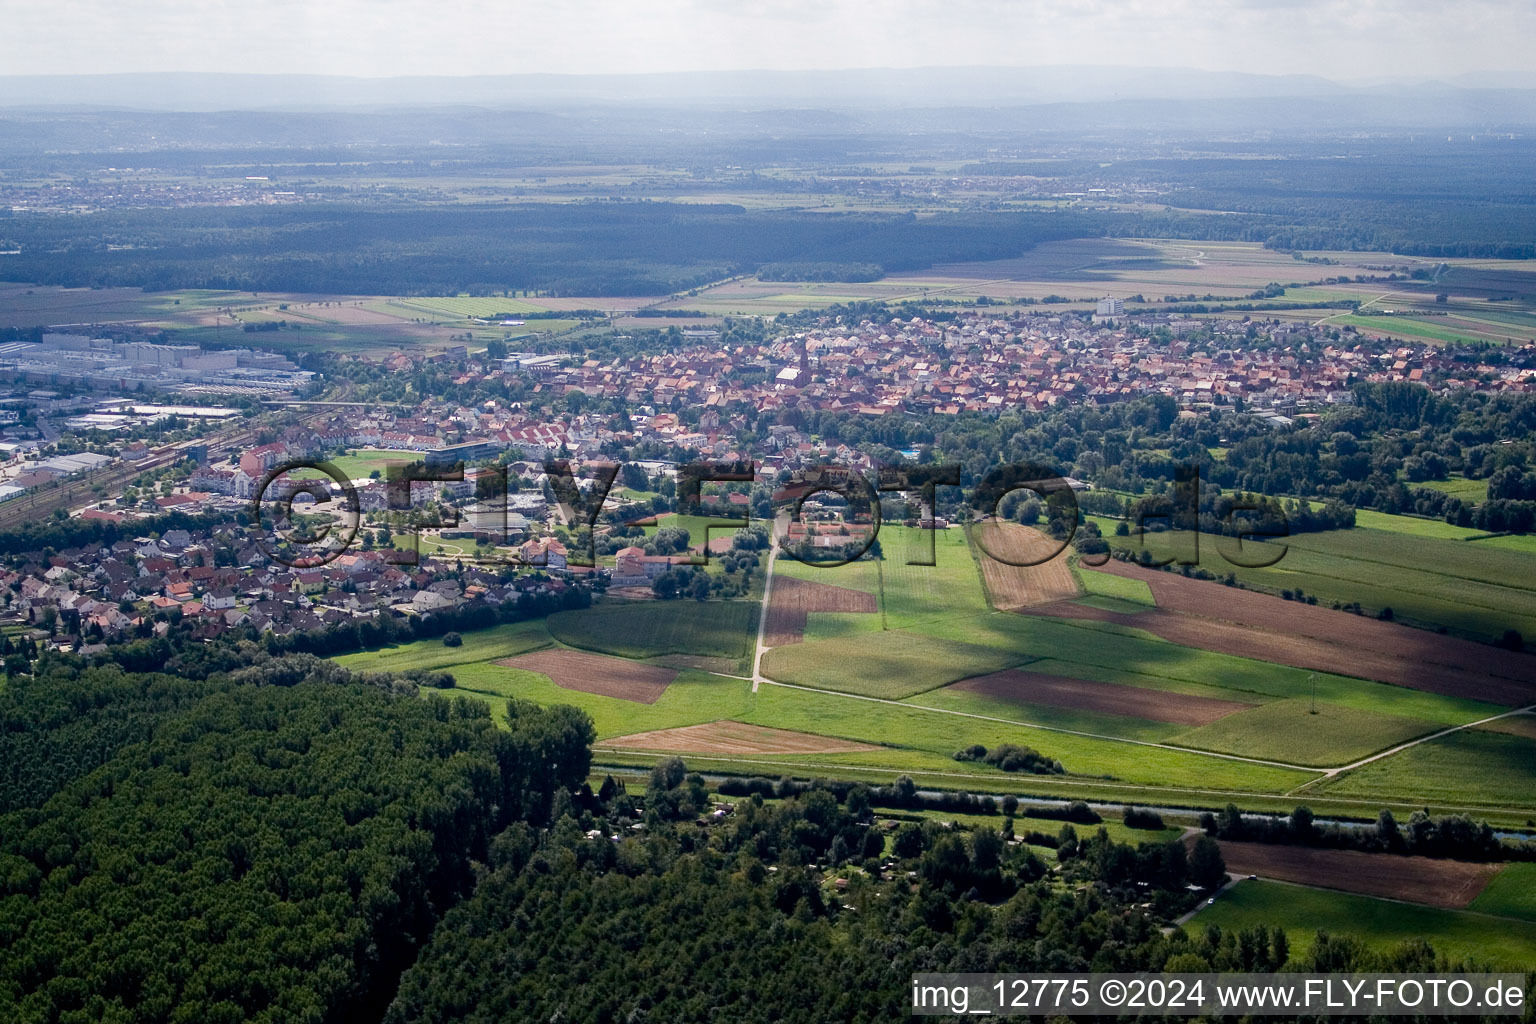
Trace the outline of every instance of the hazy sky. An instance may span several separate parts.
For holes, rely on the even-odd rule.
[[[323,73],[357,75],[633,72],[730,69],[1092,64],[1188,67],[1273,73],[1305,72],[1337,79],[1453,74],[1484,69],[1526,70],[1535,67],[1536,5],[1529,0],[1003,0],[556,0],[549,2],[461,0],[59,0],[45,4],[0,0],[0,74],[171,70]]]

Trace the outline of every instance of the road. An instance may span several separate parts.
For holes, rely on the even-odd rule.
[[[773,571],[776,559],[778,542],[780,534],[779,520],[775,519],[770,529],[769,553],[765,571],[765,583],[760,612],[759,624],[754,648],[751,674],[752,682],[752,692],[757,693],[761,682],[769,682],[761,671],[761,662],[766,649],[764,643],[768,612],[773,584]]]

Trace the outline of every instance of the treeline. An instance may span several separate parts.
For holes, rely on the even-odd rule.
[[[862,282],[873,282],[884,276],[884,268],[876,263],[836,263],[809,261],[777,262],[766,264],[758,269],[757,275],[761,280],[770,281]]]
[[[151,290],[183,288],[378,294],[488,294],[532,290],[547,295],[645,295],[685,290],[765,266],[818,265],[861,268],[864,275],[923,268],[942,262],[1016,257],[1040,241],[1101,234],[1102,219],[1079,213],[959,213],[920,218],[904,213],[818,213],[748,210],[737,206],[630,202],[521,205],[470,209],[456,206],[368,209],[357,206],[229,207],[109,211],[89,215],[40,215],[14,221],[24,250],[8,260],[9,273],[18,280],[65,286],[136,286]]]
[[[1480,861],[1536,860],[1536,842],[1509,842],[1501,840],[1488,822],[1479,822],[1465,815],[1431,816],[1427,811],[1414,811],[1405,827],[1399,825],[1391,811],[1383,808],[1373,828],[1316,822],[1313,812],[1306,806],[1297,806],[1290,815],[1246,815],[1230,803],[1220,814],[1204,813],[1200,823],[1206,834],[1227,840],[1300,845]]]
[[[0,816],[0,930],[8,950],[0,962],[0,1019],[19,1020],[342,1022],[376,1020],[443,911],[470,893],[474,864],[489,858],[493,837],[517,821],[547,822],[556,793],[579,787],[587,772],[591,723],[577,711],[511,704],[510,731],[498,730],[481,702],[407,699],[374,687],[303,677],[287,686],[211,678],[194,704],[166,704],[148,739],[121,747],[100,767],[71,781],[45,803]],[[111,706],[120,698],[142,708],[143,700],[89,671],[73,677],[62,665],[47,681],[52,687],[83,687]]]

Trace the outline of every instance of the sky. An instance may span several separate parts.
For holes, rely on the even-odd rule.
[[[614,73],[696,70],[1087,64],[1315,74],[1341,81],[1387,77],[1441,77],[1479,70],[1530,70],[1536,34],[1536,5],[1527,0],[877,0],[516,0],[53,0],[0,0],[0,75],[162,71],[305,73],[365,76],[549,73]]]

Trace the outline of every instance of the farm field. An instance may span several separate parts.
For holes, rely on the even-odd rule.
[[[1325,671],[1334,666],[1342,666],[1359,678],[1449,696],[1508,706],[1519,706],[1532,700],[1532,686],[1521,674],[1520,656],[1494,650],[1470,653],[1463,666],[1452,663],[1455,642],[1424,633],[1415,636],[1404,628],[1399,649],[1394,651],[1389,646],[1395,635],[1373,636],[1368,627],[1386,625],[1327,611],[1356,632],[1334,637],[1307,635],[1313,628],[1332,629],[1333,622],[1314,628],[1311,614],[1319,610],[1302,605],[1278,606],[1268,624],[1234,622],[1161,609],[1128,615],[1074,605],[1039,608],[1039,613],[1140,628],[1171,643],[1256,659],[1307,670]]]
[[[998,610],[1012,610],[1074,597],[1079,593],[1078,583],[1068,566],[1067,547],[1034,529],[1001,520],[988,520],[971,528],[971,536],[989,603]]]
[[[553,649],[528,653],[496,661],[497,665],[545,675],[558,686],[567,689],[646,704],[655,704],[678,675],[678,670],[580,651]]]
[[[700,725],[638,733],[606,740],[604,745],[638,750],[686,753],[724,754],[800,754],[857,752],[878,749],[868,744],[729,721],[718,721]]]
[[[1382,513],[1367,509],[1357,509],[1355,515],[1356,527],[1390,532],[1407,536],[1462,541],[1486,537],[1484,532],[1447,523],[1441,520]]]
[[[1334,766],[1351,762],[1440,728],[1423,720],[1318,702],[1314,714],[1310,701],[1298,698],[1278,701],[1242,711],[1175,737],[1174,744],[1320,767]]]
[[[913,630],[982,645],[992,644],[1042,659],[1031,663],[1031,670],[1111,682],[1121,682],[1184,693],[1262,703],[1265,698],[1310,697],[1315,687],[1318,699],[1366,710],[1390,709],[1391,713],[1451,724],[1463,724],[1506,711],[1505,707],[1320,672],[1316,672],[1172,643],[1148,633],[1118,624],[999,614],[967,622],[946,621],[927,624]]]
[[[1468,959],[1499,968],[1525,970],[1536,960],[1536,924],[1470,912],[1421,907],[1380,899],[1270,881],[1243,881],[1223,892],[1213,906],[1205,907],[1184,927],[1194,931],[1211,924],[1230,931],[1265,924],[1284,928],[1294,956],[1309,952],[1319,931],[1356,937],[1369,947],[1384,952],[1406,943],[1429,937],[1437,950],[1454,958]]]
[[[994,647],[971,644],[908,632],[885,632],[876,643],[862,635],[773,648],[764,655],[762,672],[780,682],[896,700],[970,676],[983,674],[1028,660],[1027,656]]]
[[[543,621],[526,621],[462,634],[462,646],[449,648],[437,639],[428,639],[394,647],[388,647],[337,656],[334,660],[348,669],[365,672],[399,672],[446,669],[461,665],[494,661],[550,646],[554,643]]]
[[[957,684],[929,691],[903,700],[906,704],[1060,730],[1149,742],[1168,742],[1188,727],[1149,719],[1002,697],[993,697],[962,688]]]
[[[1230,873],[1239,875],[1256,874],[1262,879],[1287,882],[1450,909],[1464,909],[1474,902],[1500,870],[1500,865],[1403,855],[1221,840],[1219,844]]]
[[[559,612],[549,616],[549,631],[556,640],[574,647],[630,658],[646,658],[677,654],[738,659],[745,658],[757,624],[758,604],[747,602],[703,602],[679,600],[665,603],[603,604],[587,609]]]
[[[1252,705],[1123,685],[1047,675],[1020,669],[1011,669],[964,680],[953,685],[949,690],[972,693],[1004,703],[1042,704],[1173,724],[1204,726],[1249,710]],[[1204,744],[1188,744],[1199,748]]]
[[[1397,621],[1430,627],[1445,625],[1455,634],[1483,641],[1497,641],[1508,628],[1536,637],[1536,592],[1528,582],[1536,576],[1536,553],[1522,542],[1506,547],[1493,540],[1455,540],[1423,535],[1407,545],[1398,531],[1359,528],[1290,536],[1283,541],[1287,549],[1280,561],[1268,568],[1243,568],[1227,562],[1219,552],[1230,540],[1206,537],[1201,545],[1201,566],[1220,575],[1231,573],[1245,586],[1275,593],[1288,588],[1316,597],[1321,607],[1358,602],[1369,616],[1391,607]],[[1190,550],[1188,538],[1178,533],[1148,534],[1146,548],[1155,559],[1181,555]],[[1105,533],[1112,546],[1133,552],[1141,549],[1136,537],[1113,537],[1112,530]],[[1264,542],[1248,542],[1244,548],[1257,553],[1246,557],[1271,557]]]
[[[1416,485],[1428,489],[1435,490],[1476,503],[1487,499],[1487,481],[1453,477],[1442,481],[1424,481]]]
[[[1085,593],[1091,596],[1108,598],[1125,603],[1152,607],[1157,604],[1151,590],[1145,581],[1080,567],[1075,571]]]
[[[986,614],[989,610],[976,559],[963,531],[957,529],[927,531],[899,526],[883,526],[879,537],[886,556],[879,566],[882,590],[882,608],[887,629],[902,629],[921,622]],[[930,539],[933,545],[932,557],[936,564],[907,564],[928,559]]]
[[[1536,863],[1511,863],[1503,866],[1471,903],[1469,909],[1483,913],[1493,914],[1536,922]]]
[[[865,614],[871,616],[878,610],[875,596],[863,591],[791,577],[775,580],[766,613],[763,642],[767,648],[800,643],[804,640],[809,613]]]
[[[1536,739],[1478,730],[1465,730],[1412,747],[1385,759],[1371,763],[1317,785],[1315,790],[1334,796],[1418,799],[1435,806],[1459,805],[1490,806],[1530,806],[1536,793]]]
[[[984,295],[995,304],[1005,305],[1011,300],[1052,298],[1050,309],[1079,307],[1108,295],[1127,299],[1140,293],[1153,301],[1143,305],[1156,309],[1165,294],[1211,294],[1232,301],[1248,301],[1248,294],[1273,282],[1301,282],[1321,276],[1320,269],[1255,243],[1196,241],[1174,239],[1084,238],[1045,242],[1017,257],[994,261],[942,264],[923,270],[893,274],[873,282],[791,282],[738,278],[666,304],[716,314],[768,314],[873,299],[891,302],[933,300],[972,302]],[[1385,293],[1386,285],[1351,284],[1290,290],[1275,302],[1369,301]],[[1362,272],[1387,260],[1408,270],[1408,261],[1391,253],[1333,253],[1337,264],[1357,270],[1329,268],[1328,276]],[[1305,310],[1312,320],[1342,312],[1334,309]]]

